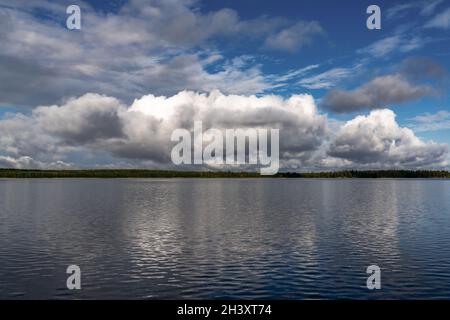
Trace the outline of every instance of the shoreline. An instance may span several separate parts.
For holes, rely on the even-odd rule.
[[[219,178],[235,179],[239,178],[268,179],[284,178],[291,179],[386,179],[450,179],[450,172],[446,171],[432,170],[376,170],[360,171],[356,170],[325,172],[281,172],[272,176],[263,176],[256,172],[236,172],[214,171],[176,171],[154,170],[132,169],[108,169],[64,170],[37,170],[15,169],[0,169],[0,178],[25,178],[29,179],[44,178],[90,178],[113,179],[117,178],[121,179],[126,178],[200,178],[204,179]]]

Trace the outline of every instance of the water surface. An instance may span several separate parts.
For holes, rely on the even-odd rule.
[[[395,180],[228,179],[47,179],[25,180],[0,179],[0,298],[47,299],[93,298],[206,299],[261,299],[350,298],[354,299],[429,298],[450,299],[450,180]],[[79,265],[82,271],[82,289],[77,291],[66,290],[66,267],[72,264]],[[366,288],[366,268],[374,263],[382,269],[382,290],[371,291]]]

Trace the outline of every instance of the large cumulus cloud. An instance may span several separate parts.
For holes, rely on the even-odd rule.
[[[319,114],[312,97],[308,95],[295,95],[288,99],[270,95],[260,97],[237,95],[226,95],[216,90],[206,94],[190,91],[183,91],[171,97],[148,95],[134,101],[128,108],[115,98],[96,94],[87,94],[75,99],[70,99],[60,106],[43,106],[35,108],[29,115],[12,114],[0,121],[0,149],[5,157],[19,159],[23,157],[29,157],[39,161],[53,162],[66,160],[66,156],[76,154],[92,157],[91,166],[95,166],[95,154],[106,154],[116,159],[126,159],[142,165],[155,164],[170,166],[170,154],[173,144],[170,140],[171,133],[178,128],[193,130],[194,121],[203,121],[203,129],[214,128],[222,129],[231,128],[280,128],[280,145],[282,157],[286,159],[294,158],[299,162],[310,159],[314,151],[319,148],[327,133],[327,121],[325,116]]]
[[[448,146],[444,144],[439,144],[431,142],[426,143],[418,138],[411,129],[399,127],[395,119],[395,115],[393,111],[386,109],[372,111],[368,116],[359,116],[343,125],[332,142],[328,153],[330,156],[350,161],[357,166],[365,166],[385,168],[415,168],[426,167],[432,165],[446,165],[446,159],[448,151]]]
[[[23,168],[28,167],[47,168],[58,167],[128,167],[173,168],[170,158],[171,150],[175,143],[169,140],[174,129],[181,128],[193,130],[194,121],[202,121],[204,131],[210,128],[223,129],[248,128],[280,128],[280,162],[283,170],[306,170],[379,167],[421,167],[444,166],[448,149],[446,145],[422,141],[409,129],[400,127],[396,122],[394,113],[389,110],[377,110],[366,116],[359,116],[345,123],[333,120],[320,113],[312,96],[308,95],[296,95],[286,98],[274,95],[251,96],[239,95],[228,95],[216,90],[209,93],[182,91],[172,96],[145,95],[128,106],[115,98],[92,93],[70,99],[59,105],[35,107],[29,114],[10,114],[0,121],[0,166]]]

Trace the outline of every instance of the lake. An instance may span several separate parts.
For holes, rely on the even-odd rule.
[[[340,179],[128,179],[0,179],[0,298],[37,299],[92,299],[96,298],[179,299],[408,299],[450,299],[450,180]],[[66,285],[66,268],[73,263],[81,268],[82,290],[67,290]],[[377,264],[381,270],[381,290],[368,290],[366,267]]]

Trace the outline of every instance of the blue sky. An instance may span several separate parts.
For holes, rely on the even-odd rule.
[[[325,115],[329,127],[337,126],[338,135],[336,142],[330,134],[321,138],[324,142],[307,161],[299,162],[296,169],[314,166],[312,159],[324,154],[331,158],[320,162],[345,163],[349,166],[382,166],[382,161],[397,167],[411,163],[385,158],[396,153],[389,149],[372,164],[361,163],[359,158],[343,154],[337,143],[349,134],[341,127],[360,116],[370,122],[377,117],[370,112],[380,109],[390,109],[396,116],[393,125],[411,130],[421,142],[413,142],[414,146],[432,141],[443,146],[450,144],[450,101],[448,73],[450,69],[450,2],[445,0],[417,1],[276,1],[184,0],[154,1],[59,1],[19,1],[14,4],[0,0],[0,38],[5,43],[0,50],[0,67],[4,70],[0,90],[0,116],[6,129],[5,119],[25,117],[35,123],[37,106],[64,106],[66,101],[91,93],[113,97],[126,107],[132,107],[133,101],[147,95],[171,97],[186,89],[200,94],[218,90],[225,95],[256,96],[260,98],[275,95],[286,100],[293,96],[306,94],[313,97],[318,116]],[[3,143],[3,157],[10,159],[42,157],[39,163],[81,161],[76,148],[90,149],[85,145],[64,145],[65,151],[51,159],[30,153],[34,148],[20,149],[16,138],[12,137]],[[88,163],[92,165],[108,162],[144,166],[159,163],[155,158],[136,159],[122,154],[118,155],[106,148],[100,155],[90,150]],[[65,8],[70,4],[79,4],[82,14],[82,30],[65,29]],[[381,30],[369,30],[366,26],[367,6],[377,4],[381,10]],[[414,162],[419,167],[430,165],[443,166],[441,152],[438,161]],[[335,151],[322,149],[327,142]],[[375,150],[358,150],[362,155]],[[53,135],[50,140],[60,141]],[[378,142],[386,140],[380,136]]]

